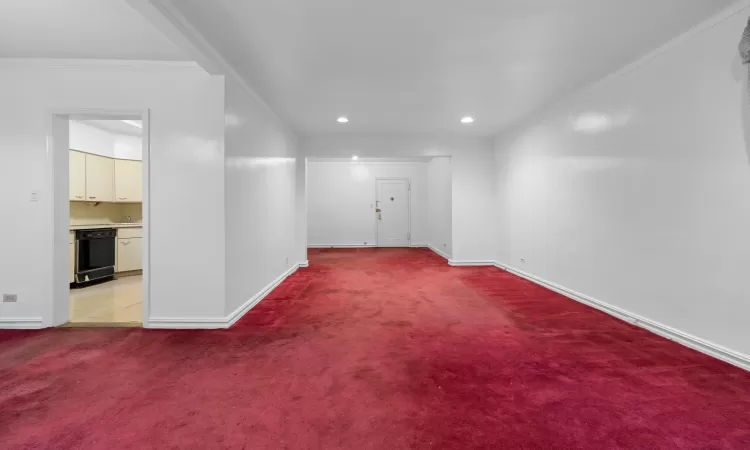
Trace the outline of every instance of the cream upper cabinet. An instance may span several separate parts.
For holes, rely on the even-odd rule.
[[[112,159],[92,154],[86,154],[85,157],[86,162],[85,169],[86,197],[86,201],[105,202],[114,202],[114,162]]]
[[[142,163],[139,161],[124,160],[116,159],[114,162],[115,184],[115,202],[142,202]]]
[[[142,238],[117,238],[117,272],[125,272],[137,270],[142,270],[142,252],[141,248]]]
[[[69,151],[69,199],[72,201],[86,201],[86,154],[74,151]]]

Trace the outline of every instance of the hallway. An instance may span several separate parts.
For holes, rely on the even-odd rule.
[[[427,249],[310,250],[310,267],[296,272],[229,330],[55,329],[36,331],[0,330],[0,432],[3,448],[39,447],[74,448],[218,448],[288,449],[643,448],[746,448],[750,447],[750,374],[632,326],[493,267],[455,268]]]

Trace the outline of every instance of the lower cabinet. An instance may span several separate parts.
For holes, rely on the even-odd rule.
[[[118,236],[117,243],[117,261],[116,272],[125,272],[138,270],[142,270],[142,238],[138,237],[120,238]]]

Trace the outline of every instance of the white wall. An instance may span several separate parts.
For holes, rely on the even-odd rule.
[[[108,157],[114,157],[114,137],[112,133],[74,120],[69,120],[69,144],[70,148],[76,150]]]
[[[351,161],[308,161],[307,197],[308,227],[308,246],[377,246],[377,229],[375,209],[376,178],[408,178],[411,182],[411,245],[426,245],[429,239],[428,208],[427,162],[367,162]]]
[[[140,137],[132,136],[101,129],[91,125],[74,120],[71,120],[69,126],[69,136],[70,148],[85,152],[119,159],[142,160],[142,141]]]
[[[429,194],[428,215],[429,230],[427,243],[435,249],[443,253],[446,257],[451,258],[452,252],[452,192],[451,157],[435,157],[428,164],[428,190]]]
[[[226,84],[226,200],[226,301],[225,314],[231,314],[296,264],[306,260],[306,250],[300,250],[300,230],[295,223],[300,205],[304,205],[304,192],[297,188],[298,177],[304,177],[304,170],[300,174],[299,165],[304,169],[304,158],[298,158],[295,137],[260,104],[236,83],[228,78]]]
[[[478,138],[441,136],[342,134],[330,135],[323,134],[308,136],[302,139],[301,144],[304,154],[311,157],[349,158],[354,154],[364,158],[382,158],[451,156],[452,180],[452,231],[453,259],[459,261],[490,261],[494,259],[495,236],[493,225],[493,192],[494,180],[492,140],[488,138]]]
[[[596,85],[532,119],[516,133],[499,137],[496,142],[498,217],[498,261],[610,304],[746,355],[750,353],[750,283],[750,162],[747,69],[740,64],[737,47],[750,11],[745,10]]]
[[[142,149],[143,151],[142,140],[140,137],[121,134],[114,134],[113,153],[113,158],[133,160],[142,160]]]
[[[18,303],[0,303],[0,322],[23,318],[40,318],[49,326],[52,321],[52,292],[55,273],[65,269],[53,265],[53,236],[67,231],[52,229],[55,210],[52,204],[53,156],[46,151],[48,112],[54,109],[98,108],[124,110],[151,110],[151,217],[151,317],[216,317],[224,314],[224,125],[223,78],[207,76],[203,71],[177,64],[148,64],[142,67],[129,63],[94,66],[90,64],[66,67],[61,62],[49,67],[34,62],[0,61],[0,169],[0,206],[6,216],[14,219],[0,221],[0,293],[18,293]],[[62,213],[67,224],[68,204],[64,202]],[[31,191],[38,192],[38,202],[30,202]],[[66,159],[54,158],[57,163]]]

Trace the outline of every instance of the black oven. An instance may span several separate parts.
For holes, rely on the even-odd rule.
[[[98,229],[94,230],[80,230],[76,232],[76,243],[77,247],[76,258],[76,283],[83,283],[109,277],[113,277],[115,272],[115,265],[116,233],[116,229]]]

